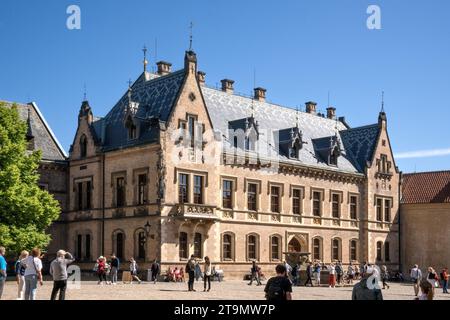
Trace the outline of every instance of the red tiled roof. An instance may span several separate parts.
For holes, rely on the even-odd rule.
[[[402,203],[406,204],[425,203],[450,203],[450,171],[440,171],[436,172],[428,172],[408,174],[403,174],[402,197]]]

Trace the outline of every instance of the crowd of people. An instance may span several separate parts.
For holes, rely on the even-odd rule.
[[[364,263],[360,265],[348,264],[346,271],[340,260],[326,265],[318,260],[306,262],[305,270],[306,276],[305,286],[325,286],[321,281],[324,276],[328,277],[326,285],[330,288],[346,285],[353,285],[352,300],[383,300],[382,290],[390,289],[389,281],[392,278],[386,266],[379,267],[369,263]],[[43,286],[43,271],[42,254],[40,248],[34,248],[29,252],[25,250],[21,252],[14,266],[17,285],[17,300],[35,300],[39,285]],[[188,291],[193,293],[195,281],[201,278],[203,282],[203,291],[208,293],[211,289],[211,280],[218,274],[209,257],[205,256],[202,262],[191,255],[184,268],[179,267],[169,268],[166,277],[166,281],[185,282],[185,273],[188,279]],[[292,287],[301,285],[300,281],[301,267],[299,263],[290,264],[285,261],[275,267],[276,276],[269,279],[263,289],[268,300],[292,300]],[[415,300],[434,300],[436,289],[441,288],[444,294],[448,294],[448,284],[449,276],[448,269],[444,268],[439,274],[430,266],[425,274],[416,264],[410,271],[409,277],[413,285]],[[75,260],[71,253],[60,250],[56,253],[56,257],[50,264],[49,272],[53,280],[53,287],[50,300],[64,300],[67,286],[68,274],[67,269]],[[98,278],[98,284],[116,285],[118,281],[118,275],[121,269],[121,260],[113,253],[109,260],[102,255],[96,261],[93,271]],[[2,295],[7,274],[6,249],[0,246],[0,299]],[[255,282],[257,286],[263,285],[264,275],[256,261],[252,261],[249,275],[250,279],[249,286]],[[142,282],[139,276],[139,267],[135,259],[130,257],[128,270],[131,284],[133,281]],[[162,268],[156,259],[150,266],[151,275],[148,281],[155,284]],[[394,278],[403,281],[403,276],[400,272],[396,272]],[[355,279],[359,281],[353,286]]]

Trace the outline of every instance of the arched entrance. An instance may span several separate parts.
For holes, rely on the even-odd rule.
[[[298,263],[303,264],[305,260],[307,260],[308,254],[309,256],[308,249],[307,236],[300,234],[294,234],[287,244],[287,251],[284,253],[286,262],[293,266]]]
[[[297,253],[301,252],[301,245],[299,241],[298,241],[296,237],[293,237],[288,244],[288,252],[293,253]]]

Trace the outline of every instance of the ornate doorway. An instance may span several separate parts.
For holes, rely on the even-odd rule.
[[[288,252],[291,253],[300,253],[302,248],[300,242],[295,238],[296,237],[292,238],[288,244]]]

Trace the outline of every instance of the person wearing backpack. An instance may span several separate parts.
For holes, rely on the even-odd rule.
[[[20,255],[18,260],[16,261],[15,265],[15,269],[16,279],[18,286],[18,295],[17,300],[23,300],[24,296],[25,288],[25,276],[24,278],[25,271],[25,267],[22,263],[21,261],[29,256],[29,255],[28,251],[24,250],[23,250]]]
[[[292,282],[288,279],[286,266],[282,264],[276,265],[276,276],[269,279],[264,289],[266,298],[269,301],[281,301],[292,300]]]
[[[411,280],[413,283],[415,295],[417,297],[419,293],[420,283],[420,282],[422,278],[422,273],[417,264],[411,269],[410,276]]]

